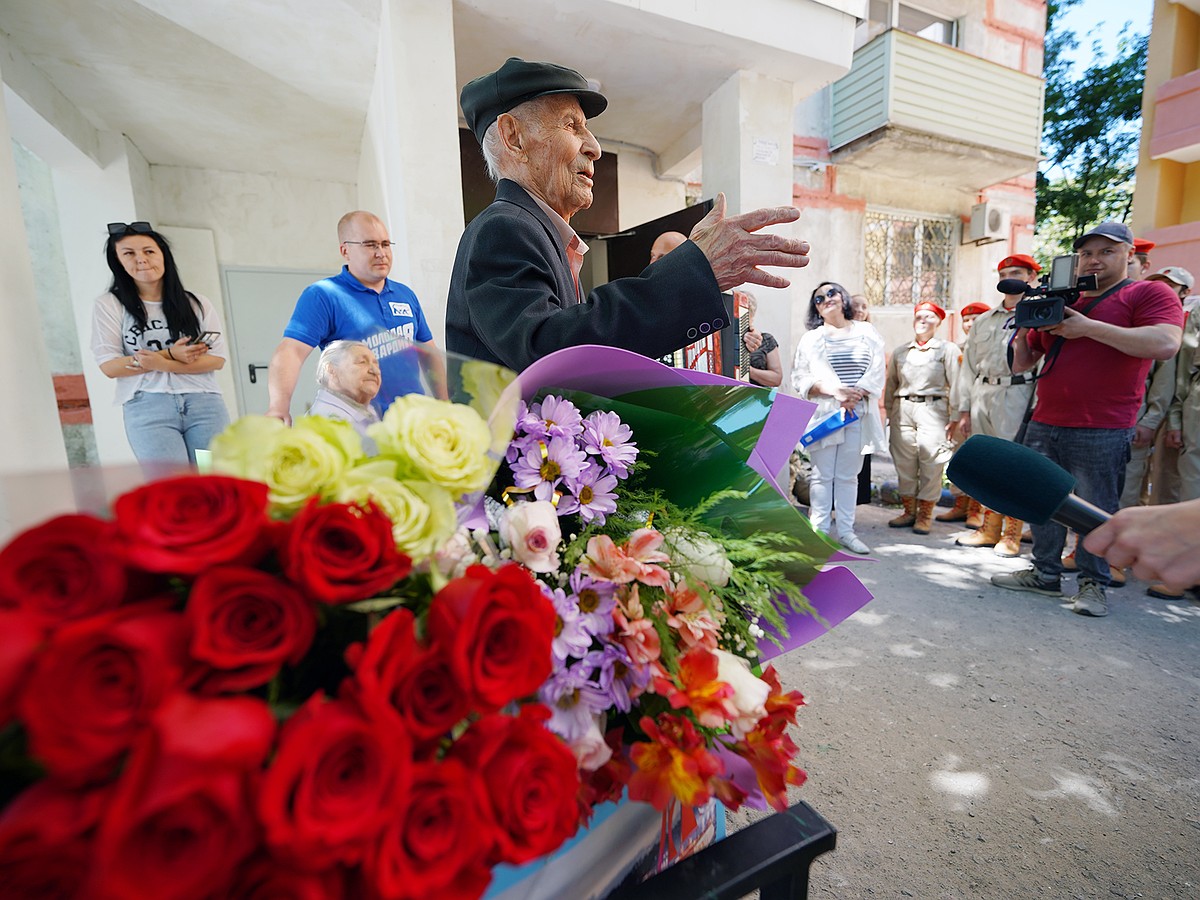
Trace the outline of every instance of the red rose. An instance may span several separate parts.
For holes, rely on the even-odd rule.
[[[356,663],[352,690],[364,709],[396,716],[399,725],[419,747],[437,741],[469,714],[469,699],[457,686],[447,658],[438,646],[426,649],[419,646],[415,638],[413,614],[404,608],[390,613],[372,632]]]
[[[14,714],[18,693],[24,684],[27,672],[46,637],[47,627],[39,618],[25,612],[0,609],[0,730],[8,723]]]
[[[251,859],[240,867],[222,900],[340,900],[347,895],[343,881],[343,872],[333,869],[318,873],[303,872],[278,862],[265,853]]]
[[[533,694],[552,672],[551,644],[556,620],[555,610],[536,582],[521,566],[509,563],[494,572],[481,565],[469,567],[463,577],[451,581],[434,598],[429,611],[427,627],[431,643],[441,644],[446,650],[457,681],[480,711],[495,711],[511,701]]]
[[[27,728],[31,753],[53,774],[73,784],[106,777],[165,696],[181,678],[186,656],[186,624],[182,616],[157,605],[123,608],[107,614],[69,623],[57,631],[36,659],[18,703],[18,713]]]
[[[549,711],[538,703],[522,706],[518,718],[494,714],[478,720],[451,749],[452,757],[462,759],[470,769],[480,773],[485,786],[483,794],[485,805],[495,825],[496,843],[489,861],[521,864],[553,851],[574,834],[579,823],[578,793],[581,785],[574,755],[562,740],[545,729],[543,722],[549,718]]]
[[[286,576],[312,598],[325,603],[347,603],[369,598],[392,587],[408,575],[412,567],[411,559],[396,549],[390,519],[373,504],[366,507],[337,503],[321,505],[314,497],[293,520],[279,549],[281,562]]]
[[[258,847],[258,833],[252,810],[251,787],[270,748],[276,726],[267,704],[249,697],[202,699],[177,692],[162,704],[150,728],[139,741],[114,790],[112,801],[104,811],[97,840],[97,882],[106,898],[206,898],[225,891],[235,867]]]
[[[72,790],[50,779],[43,779],[16,797],[0,815],[0,896],[7,898],[86,896],[83,888],[90,872],[93,833],[109,789]]]
[[[214,569],[199,576],[192,587],[185,611],[191,630],[190,654],[199,663],[190,680],[207,693],[243,691],[267,683],[277,674],[284,663],[298,665],[312,643],[316,630],[316,615],[312,604],[289,583],[258,570],[244,567],[227,566]]]
[[[125,597],[127,586],[126,571],[112,525],[87,515],[68,515],[58,517],[18,535],[0,553],[0,607],[20,607],[54,624],[116,608]]]
[[[327,700],[317,693],[283,726],[276,755],[266,773],[258,799],[259,817],[265,828],[268,843],[279,858],[308,871],[319,871],[340,862],[359,863],[369,843],[374,840],[394,813],[398,799],[407,790],[411,768],[411,750],[407,736],[384,719],[368,720],[351,703]]]
[[[478,796],[482,789],[476,776],[458,761],[450,759],[440,763],[423,763],[415,767],[411,786],[394,819],[386,826],[380,839],[373,845],[366,864],[368,881],[380,897],[389,900],[436,897],[440,900],[473,900],[481,895],[491,880],[491,873],[484,860],[491,845],[490,822],[482,816],[478,806]]]
[[[127,559],[133,565],[146,571],[192,576],[215,565],[228,564],[252,565],[260,560],[268,549],[267,488],[264,484],[223,476],[185,476],[155,482],[132,491],[118,498],[114,506],[117,530],[126,544]]]

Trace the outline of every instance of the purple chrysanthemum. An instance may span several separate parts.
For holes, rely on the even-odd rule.
[[[522,421],[528,422],[528,433],[533,434],[537,428],[543,436],[573,438],[583,432],[583,422],[578,408],[568,400],[549,394],[538,404],[534,404],[530,409],[531,415]],[[533,415],[537,417],[536,424],[532,419]]]
[[[549,589],[544,587],[543,590],[552,602],[556,612],[555,634],[552,640],[552,654],[555,661],[560,663],[571,657],[582,658],[591,646],[592,634],[587,630],[585,621],[580,614],[575,596],[568,597],[562,589]]]
[[[614,627],[613,615],[616,605],[616,591],[618,586],[614,583],[596,580],[577,570],[570,576],[569,585],[572,593],[568,599],[576,606],[583,627],[591,634],[602,637],[611,633]]]
[[[586,463],[585,455],[570,438],[554,437],[546,443],[539,441],[529,447],[512,465],[515,485],[520,488],[535,488],[534,495],[537,500],[550,500],[555,490],[564,479],[577,479]]]
[[[619,479],[627,477],[629,467],[635,462],[638,452],[637,446],[631,441],[632,433],[631,429],[621,421],[617,413],[605,411],[596,411],[587,416],[583,421],[582,443],[587,453],[598,456]]]
[[[617,495],[613,492],[617,485],[617,476],[608,473],[600,466],[593,462],[589,462],[575,479],[566,479],[564,484],[570,492],[570,501],[568,507],[560,507],[560,515],[578,512],[585,524],[594,521],[598,524],[604,524],[606,515],[616,510]]]

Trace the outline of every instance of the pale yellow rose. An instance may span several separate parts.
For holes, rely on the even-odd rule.
[[[562,539],[558,517],[554,506],[548,501],[518,502],[503,511],[499,524],[499,536],[510,546],[514,559],[533,572],[546,573],[558,571],[560,561],[557,551]]]
[[[732,564],[725,554],[721,545],[704,532],[698,532],[676,527],[663,530],[665,542],[664,550],[670,555],[672,567],[683,571],[711,587],[725,587],[732,573]]]
[[[717,680],[730,685],[734,691],[734,695],[725,701],[736,710],[736,716],[731,719],[732,731],[739,739],[752,730],[760,719],[766,715],[765,704],[770,694],[770,686],[752,673],[748,661],[718,648],[713,652],[717,655],[718,665]]]
[[[392,522],[393,535],[398,548],[418,563],[428,558],[452,537],[457,527],[456,513],[449,492],[443,487],[427,482],[395,479],[395,462],[387,460],[377,460],[347,471],[338,482],[332,494],[337,502],[365,504],[373,500]]]
[[[241,419],[213,441],[213,471],[267,483],[273,511],[285,514],[295,512],[314,496],[328,496],[332,486],[352,464],[363,457],[360,437],[348,423],[317,417],[302,417],[290,429],[274,418],[255,416]]]
[[[376,441],[381,455],[396,459],[401,477],[432,482],[446,488],[455,497],[485,488],[494,474],[497,463],[487,456],[493,438],[487,424],[479,414],[468,406],[410,393],[394,401],[380,422],[368,427],[368,433]]]

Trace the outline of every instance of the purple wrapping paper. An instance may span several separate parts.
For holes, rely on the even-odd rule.
[[[540,359],[519,374],[517,384],[526,401],[543,388],[578,390],[611,398],[633,391],[662,387],[711,384],[745,384],[714,374],[671,368],[632,352],[611,347],[588,345],[561,350]],[[761,658],[764,662],[821,636],[869,602],[874,597],[849,569],[837,566],[824,569],[804,589],[804,596],[824,622],[804,613],[789,613],[785,618],[789,632],[781,647],[766,639],[760,643]],[[788,496],[778,480],[817,406],[813,403],[776,391],[773,406],[747,463],[782,496]],[[830,562],[862,559],[837,551],[831,555]]]

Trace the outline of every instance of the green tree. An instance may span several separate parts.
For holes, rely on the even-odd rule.
[[[1148,36],[1122,31],[1115,54],[1109,60],[1097,44],[1093,45],[1092,63],[1078,73],[1068,55],[1080,45],[1074,32],[1059,27],[1060,16],[1082,0],[1052,0],[1048,3],[1044,69],[1045,109],[1042,142],[1043,162],[1038,171],[1036,192],[1039,250],[1048,257],[1069,251],[1072,241],[1097,221],[1111,219],[1126,221],[1130,215],[1140,132],[1141,104]]]

